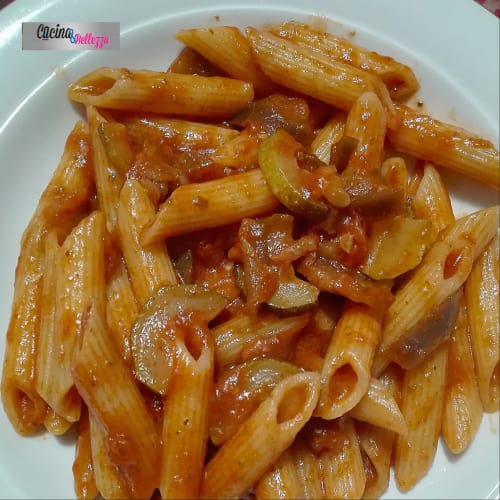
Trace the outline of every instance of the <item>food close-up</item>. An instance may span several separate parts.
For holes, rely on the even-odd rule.
[[[18,240],[11,242],[18,254],[9,289],[1,386],[2,407],[10,426],[36,455],[38,438],[58,440],[71,449],[72,463],[58,474],[70,477],[76,499],[254,498],[259,499],[387,498],[388,487],[404,498],[432,471],[439,442],[452,462],[467,453],[485,419],[492,419],[497,442],[500,389],[499,356],[499,153],[494,138],[441,117],[418,95],[426,86],[411,63],[359,42],[354,29],[337,34],[321,16],[299,20],[283,15],[279,22],[229,24],[227,16],[205,25],[183,25],[167,36],[179,46],[162,70],[132,65],[94,65],[66,83],[64,97],[76,114]],[[462,208],[451,192],[467,182],[486,193],[477,206]]]

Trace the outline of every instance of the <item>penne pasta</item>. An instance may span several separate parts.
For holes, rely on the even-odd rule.
[[[305,440],[298,438],[280,457],[266,473],[260,478],[255,487],[255,493],[258,500],[291,499],[304,499],[317,500],[325,498],[324,488],[319,459]]]
[[[177,339],[175,354],[175,371],[169,383],[164,402],[163,430],[162,434],[163,444],[160,490],[163,498],[175,499],[197,498],[200,494],[208,434],[208,415],[214,368],[214,356],[212,340],[207,329],[197,338]],[[187,333],[195,338],[195,331]]]
[[[106,437],[105,433],[94,415],[90,413],[89,418],[89,425],[92,467],[94,479],[97,488],[102,497],[107,499],[118,498],[131,498],[132,494],[116,466],[113,462],[106,448]]]
[[[258,353],[255,347],[265,343],[266,339],[274,343],[283,342],[287,343],[306,326],[309,320],[309,314],[304,314],[285,317],[269,317],[257,320],[250,315],[239,315],[214,327],[211,332],[215,342],[215,358],[218,366],[225,367],[244,361]]]
[[[115,271],[108,279],[106,285],[106,319],[111,332],[112,332],[116,343],[120,350],[122,357],[127,364],[131,367],[133,362],[132,357],[130,336],[132,327],[139,311],[137,303],[125,262],[121,258]]]
[[[418,81],[410,67],[387,56],[381,55],[376,52],[367,50],[345,39],[323,31],[317,30],[312,27],[302,23],[292,21],[276,25],[267,25],[266,29],[282,38],[304,45],[325,56],[341,62],[350,64],[355,67],[372,73],[380,77],[387,87],[393,99],[400,99],[414,93],[419,87]]]
[[[102,306],[93,300],[82,319],[83,327],[82,345],[76,354],[71,369],[75,385],[89,409],[90,414],[95,416],[99,430],[103,432],[104,446],[110,462],[120,473],[120,480],[124,480],[130,498],[149,498],[159,482],[160,447],[156,425],[146,406],[133,377],[121,357],[103,320]]]
[[[104,277],[104,218],[101,212],[96,211],[80,222],[68,236],[59,250],[56,265],[57,272],[55,293],[57,306],[55,311],[54,328],[45,348],[41,351],[40,366],[44,369],[39,371],[37,383],[40,394],[56,412],[70,422],[77,422],[80,416],[81,400],[75,387],[71,371],[73,357],[81,341],[81,321],[89,301],[93,299],[103,303],[105,290]]]
[[[318,130],[311,144],[310,148],[311,152],[317,156],[322,161],[327,164],[331,164],[331,152],[332,146],[340,141],[344,134],[346,116],[344,112],[335,112],[321,129]]]
[[[408,369],[418,362],[423,353],[430,351],[443,340],[454,322],[457,301],[452,297],[469,276],[474,259],[482,252],[497,230],[498,206],[476,212],[457,220],[431,248],[408,282],[399,289],[385,317],[379,351],[386,362],[377,362],[375,375],[379,374],[391,359]],[[420,321],[437,306],[443,307],[444,311],[435,309],[436,319],[444,319],[446,324],[441,327],[441,336],[429,334],[417,336],[417,332],[426,326]]]
[[[378,499],[387,490],[389,483],[393,445],[397,434],[391,430],[380,427],[376,424],[360,421],[356,421],[356,429],[364,461],[366,480],[365,488],[362,498],[371,499]],[[388,392],[390,396],[396,400],[398,405],[400,404],[400,392],[402,384],[403,369],[392,363],[378,380],[378,381]],[[353,411],[351,411],[351,416],[354,416]]]
[[[388,430],[398,434],[406,434],[407,430],[406,422],[401,412],[397,402],[391,393],[382,382],[376,379],[372,379],[368,389],[357,405],[350,411],[350,415],[357,420],[369,423],[374,426]]]
[[[116,232],[120,191],[124,181],[124,177],[109,158],[99,132],[100,128],[109,122],[99,113],[95,106],[90,105],[86,107],[88,119],[93,156],[94,173],[96,182],[97,191],[100,207],[105,216],[107,231],[112,234]]]
[[[443,122],[402,104],[395,104],[396,116],[394,123],[390,123],[387,132],[387,138],[396,150],[406,153],[447,168],[462,175],[469,177],[498,190],[500,186],[499,165],[499,153],[490,141],[483,139],[464,129]]]
[[[331,421],[331,426],[329,430],[333,444],[320,454],[320,466],[323,472],[325,495],[325,499],[336,498],[345,498],[352,499],[361,498],[365,487],[366,477],[357,434],[355,429],[353,420],[347,414],[338,419]]]
[[[34,217],[23,235],[16,273],[17,277],[14,287],[14,297],[9,325],[6,340],[6,351],[3,368],[1,388],[3,405],[7,415],[16,431],[22,435],[32,434],[44,420],[47,408],[44,400],[39,395],[35,385],[36,347],[38,339],[41,309],[42,291],[42,274],[44,262],[44,239],[46,228],[40,217]]]
[[[221,77],[209,77],[143,70],[131,70],[120,68],[101,67],[83,76],[68,87],[68,97],[73,101],[102,108],[144,112],[168,113],[173,115],[200,116],[211,118],[227,118],[241,110],[252,101],[254,94],[252,85],[245,81]]]
[[[388,486],[390,478],[391,455],[395,434],[392,432],[371,424],[363,422],[356,422],[356,430],[358,435],[360,448],[364,459],[366,482],[364,491],[362,497],[364,499],[378,499],[386,490]]]
[[[221,447],[207,465],[201,493],[204,498],[232,497],[244,494],[293,441],[296,435],[311,416],[319,394],[319,376],[313,372],[303,372],[286,378],[274,388],[270,395],[240,427],[237,433]]]
[[[279,202],[269,189],[263,175],[259,168],[246,172],[202,183],[194,183],[178,187],[160,207],[158,212],[151,224],[145,229],[142,235],[142,245],[148,245],[161,239],[202,229],[206,229],[239,221],[246,217],[252,217],[265,214],[277,208]]]
[[[284,499],[381,498],[389,489],[391,470],[401,494],[414,487],[431,468],[440,434],[453,454],[462,453],[474,439],[484,413],[499,409],[499,208],[477,198],[478,209],[455,220],[454,208],[442,166],[498,189],[499,154],[490,141],[400,103],[419,88],[411,67],[325,31],[323,21],[308,25],[294,21],[243,30],[222,24],[216,15],[210,26],[178,30],[178,57],[160,64],[166,71],[100,67],[71,83],[66,94],[83,112],[66,141],[63,153],[21,240],[0,390],[4,409],[15,431],[24,436],[43,430],[67,440],[77,436],[73,471],[75,495],[82,499],[162,499],[229,498]]]
[[[429,219],[433,224],[436,234],[454,222],[455,219],[449,195],[440,175],[434,164],[426,163],[423,169],[423,175],[412,198],[412,206],[415,217]]]
[[[78,435],[76,444],[75,455],[72,468],[74,479],[74,486],[76,497],[82,500],[93,500],[99,493],[95,482],[94,465],[92,455],[91,435],[89,417],[88,412],[86,407],[82,408],[81,417],[78,424]]]
[[[366,305],[352,302],[347,303],[333,333],[331,342],[326,353],[321,373],[321,387],[319,399],[315,414],[325,419],[331,419],[338,418],[352,409],[363,397],[367,391],[370,384],[371,372],[371,365],[381,329],[381,315],[372,308]]]
[[[164,242],[160,241],[147,245],[141,243],[141,234],[154,216],[154,207],[142,185],[137,180],[128,179],[121,190],[118,211],[118,233],[122,250],[135,294],[139,307],[143,305],[153,292],[163,285],[174,284],[178,281],[167,249]]]
[[[238,28],[230,26],[218,26],[211,28],[205,28],[185,29],[177,32],[175,38],[188,47],[194,50],[215,66],[231,77],[252,83],[257,96],[265,96],[276,90],[276,86],[266,76],[253,58],[249,42]]]
[[[41,195],[36,211],[52,230],[57,232],[59,244],[63,241],[76,224],[92,210],[92,199],[95,194],[95,190],[92,149],[88,124],[78,120],[66,140],[63,153],[48,185]]]
[[[498,411],[500,396],[500,372],[499,349],[500,344],[499,301],[499,240],[497,232],[492,240],[478,258],[465,285],[465,296],[470,319],[471,336],[470,337],[480,395],[484,410],[488,412]]]
[[[449,342],[449,352],[443,408],[442,434],[445,442],[452,453],[458,454],[465,450],[472,441],[480,425],[483,413],[470,342],[470,329],[469,316],[463,292],[461,290],[458,315]]]
[[[347,116],[344,133],[348,136],[356,140],[357,144],[349,158],[346,168],[343,172],[344,178],[348,178],[358,175],[379,175],[382,163],[387,120],[385,111],[380,100],[374,92],[367,92],[360,95],[351,108]]]
[[[434,459],[441,427],[444,389],[445,385],[448,355],[448,343],[444,343],[434,351],[417,366],[406,371],[403,384],[401,410],[407,425],[408,430],[407,434],[399,434],[396,440],[394,455],[394,473],[397,484],[401,491],[408,491],[427,473]]]
[[[50,351],[54,342],[54,338],[57,298],[56,290],[57,272],[57,265],[59,253],[59,246],[56,231],[52,230],[46,234],[44,244],[44,255],[43,280],[41,302],[41,315],[39,336],[37,348],[35,379],[35,386],[39,394],[43,397],[44,391],[44,383],[47,378],[43,376],[46,369],[45,361],[51,356]],[[49,406],[44,421],[46,429],[57,434],[63,433],[58,431],[63,430],[66,425],[67,421],[59,415]]]
[[[348,111],[357,98],[362,94],[369,91],[374,91],[379,97],[392,121],[393,111],[393,105],[387,89],[379,78],[367,72],[317,53],[310,48],[284,39],[265,31],[247,27],[247,36],[250,42],[255,58],[265,74],[275,82],[292,89],[314,97],[326,103],[331,104],[343,110]]]

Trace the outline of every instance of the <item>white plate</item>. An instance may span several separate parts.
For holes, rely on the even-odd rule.
[[[328,25],[341,35],[355,29],[357,42],[398,58],[412,66],[423,86],[418,96],[434,114],[448,121],[455,121],[488,137],[498,146],[499,103],[498,20],[470,0],[422,0],[411,2],[392,0],[221,0],[208,3],[203,0],[123,2],[119,0],[87,0],[83,2],[56,0],[17,0],[0,12],[0,55],[1,67],[0,114],[0,227],[1,231],[0,288],[0,355],[2,359],[12,296],[14,273],[21,235],[58,160],[68,133],[79,114],[65,97],[65,87],[69,82],[92,68],[102,64],[157,69],[164,69],[180,47],[173,40],[173,32],[182,27],[215,24],[217,14],[222,24],[255,25],[274,20],[303,19],[310,15],[321,15],[337,21]],[[21,438],[14,433],[4,412],[0,409],[0,498],[66,499],[74,497],[71,468],[74,451],[73,439],[44,436]],[[469,450],[459,457],[452,457],[441,444],[432,470],[411,493],[401,494],[392,483],[384,498],[499,498],[499,427],[498,414],[485,416],[479,433]],[[82,52],[42,51],[21,51],[21,20],[62,22],[121,21],[121,51]],[[481,206],[497,203],[497,194],[467,182],[447,177],[454,186],[454,206],[459,214]]]

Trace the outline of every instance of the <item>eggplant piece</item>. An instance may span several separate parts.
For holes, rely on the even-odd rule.
[[[418,322],[399,339],[384,352],[385,357],[394,361],[404,369],[409,369],[413,368],[449,338],[455,324],[458,312],[460,293],[456,292],[430,311],[428,315]]]

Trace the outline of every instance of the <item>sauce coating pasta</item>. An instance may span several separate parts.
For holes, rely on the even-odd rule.
[[[244,30],[226,26],[181,30],[175,37],[186,46],[165,72],[99,67],[70,85],[67,97],[85,108],[86,116],[69,134],[62,157],[25,232],[18,266],[1,383],[2,405],[18,434],[29,435],[44,427],[55,435],[79,426],[73,473],[77,498],[236,498],[251,494],[259,498],[378,498],[387,489],[392,454],[397,484],[403,492],[412,488],[430,468],[441,431],[453,453],[464,450],[473,438],[482,411],[499,411],[498,343],[498,205],[456,219],[439,168],[446,168],[498,188],[499,152],[488,140],[426,115],[402,102],[420,87],[411,67],[300,22]],[[459,366],[473,377],[466,389],[456,387]],[[464,433],[460,420],[469,413],[475,420]],[[479,296],[488,296],[492,306],[482,311]],[[484,333],[476,318],[486,317]]]

